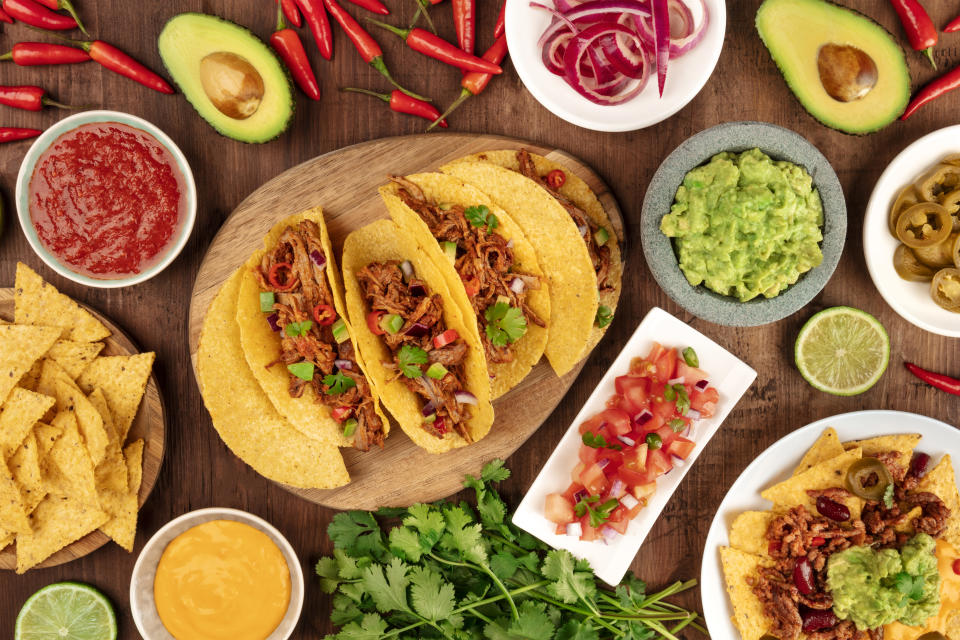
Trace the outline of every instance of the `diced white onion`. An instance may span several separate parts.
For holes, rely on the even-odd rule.
[[[409,260],[405,260],[401,263],[400,267],[406,280],[412,278],[414,271],[412,264]]]
[[[580,522],[573,522],[566,525],[566,535],[570,536],[574,536],[578,538],[582,535],[582,526]]]
[[[668,384],[672,385],[677,384],[682,384],[686,381],[684,376],[679,376],[668,381]]]
[[[630,510],[637,506],[640,502],[632,495],[627,492],[620,500],[621,504],[626,508]]]
[[[611,527],[606,525],[601,529],[601,533],[605,542],[609,543],[611,541],[619,535],[619,533]]]
[[[687,417],[693,420],[697,420],[701,419],[701,413],[694,409],[688,409],[687,413]]]
[[[517,294],[521,294],[525,289],[525,282],[521,278],[517,277],[512,280],[510,286],[510,290]]]
[[[618,435],[617,437],[619,441],[628,446],[635,446],[636,443],[634,439],[624,435]]]

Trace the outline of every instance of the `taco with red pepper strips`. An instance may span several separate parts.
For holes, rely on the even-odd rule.
[[[518,384],[541,358],[547,341],[550,312],[549,292],[534,250],[516,223],[484,193],[452,176],[439,173],[425,173],[405,177],[391,176],[391,184],[381,187],[380,192],[394,221],[418,241],[444,277],[454,299],[468,318],[472,319],[485,353],[491,380],[491,396],[496,399]]]
[[[552,161],[522,149],[489,151],[467,156],[442,167],[442,171],[475,186],[486,194],[516,222],[535,249],[549,287],[551,309],[550,330],[545,352],[550,363],[558,375],[564,375],[597,344],[612,320],[620,294],[623,268],[618,236],[604,208],[588,185],[570,170]]]
[[[265,249],[255,253],[246,264],[239,288],[237,314],[242,348],[251,370],[277,411],[305,435],[321,443],[367,450],[372,446],[382,446],[390,425],[379,406],[377,391],[368,378],[367,367],[356,347],[354,330],[347,317],[339,275],[321,210],[316,208],[283,220],[273,227],[265,239]]]
[[[344,244],[342,260],[347,309],[352,323],[357,330],[357,344],[368,367],[369,375],[384,404],[413,442],[433,454],[474,443],[488,433],[493,421],[487,365],[475,324],[453,300],[443,276],[415,239],[390,220],[381,220],[350,233]]]

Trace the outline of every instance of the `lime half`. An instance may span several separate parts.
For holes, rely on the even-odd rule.
[[[115,615],[110,601],[98,590],[90,586],[73,582],[62,582],[49,585],[35,593],[26,601],[17,618],[15,629],[15,640],[117,640],[117,629]]]
[[[864,311],[849,307],[842,306],[829,308],[816,314],[808,320],[799,333],[795,346],[795,360],[800,373],[808,383],[818,390],[835,395],[846,396],[860,394],[872,387],[883,374],[889,362],[890,346],[888,334],[877,319]]]

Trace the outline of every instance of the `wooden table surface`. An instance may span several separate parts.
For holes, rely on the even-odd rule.
[[[847,136],[816,123],[794,100],[752,26],[757,1],[730,2],[725,48],[711,80],[688,106],[660,125],[632,133],[595,133],[563,122],[538,105],[509,66],[481,97],[469,100],[452,120],[451,130],[510,135],[568,149],[592,165],[616,193],[628,225],[630,251],[619,310],[612,327],[565,398],[537,434],[507,461],[515,476],[502,489],[509,503],[516,505],[554,445],[645,312],[654,304],[678,315],[749,363],[760,376],[683,482],[634,562],[635,571],[653,585],[698,576],[703,544],[710,521],[726,490],[750,461],[778,438],[818,418],[860,409],[879,408],[918,412],[956,425],[960,420],[960,400],[921,384],[906,373],[901,363],[908,359],[947,372],[960,373],[959,342],[924,332],[903,321],[883,302],[869,278],[862,253],[862,218],[869,194],[882,169],[907,144],[930,131],[956,123],[960,94],[930,105],[910,120],[866,137]],[[12,286],[16,260],[27,262],[64,291],[109,315],[143,347],[157,352],[157,372],[168,408],[167,455],[155,490],[143,509],[133,555],[112,544],[73,564],[24,574],[0,573],[0,637],[12,638],[15,616],[29,594],[60,579],[89,582],[104,590],[117,606],[121,639],[139,637],[128,611],[128,583],[137,552],[160,526],[183,512],[210,506],[236,507],[258,514],[277,526],[298,551],[307,574],[307,599],[296,638],[320,638],[328,631],[329,600],[310,577],[315,560],[332,549],[324,531],[334,513],[297,498],[259,476],[228,451],[210,425],[191,371],[187,341],[187,313],[194,276],[210,240],[233,208],[256,187],[281,172],[316,155],[364,140],[423,131],[420,120],[393,114],[380,101],[337,92],[338,86],[388,87],[378,74],[361,61],[342,32],[336,31],[334,61],[322,62],[305,29],[302,34],[320,77],[324,98],[315,104],[300,96],[291,129],[279,139],[264,145],[247,145],[218,136],[180,96],[163,96],[91,64],[30,69],[0,62],[0,84],[40,84],[57,100],[130,112],[156,123],[177,142],[194,168],[199,194],[198,220],[191,242],[170,269],[147,283],[123,290],[91,290],[55,276],[29,248],[15,220],[8,215],[0,245],[0,286]],[[765,120],[800,132],[822,151],[835,167],[847,197],[849,216],[847,244],[837,272],[821,295],[793,317],[765,327],[746,329],[725,328],[697,320],[674,305],[652,280],[640,250],[639,215],[646,184],[663,158],[687,137],[714,124],[739,120]],[[798,329],[815,311],[838,304],[857,306],[877,316],[889,331],[892,347],[890,369],[872,390],[854,398],[837,398],[815,391],[803,381],[793,365],[792,348]],[[121,47],[153,68],[163,69],[154,42],[166,18],[183,11],[205,11],[242,23],[265,39],[274,25],[273,1],[267,0],[175,0],[144,4],[121,0],[75,0],[92,33]],[[388,63],[401,82],[445,105],[459,94],[459,73],[404,49],[394,37],[380,34]],[[6,211],[10,211],[17,172],[29,141],[0,146],[0,179]],[[44,128],[64,115],[52,109],[39,114],[0,107],[0,125]],[[878,20],[908,48],[895,14],[887,2],[843,0]],[[478,48],[489,46],[499,1],[481,0],[478,15]],[[944,70],[960,62],[960,34],[944,35],[936,57]],[[20,25],[0,28],[0,52],[18,41],[46,38]],[[935,75],[918,53],[907,52],[916,87]],[[449,1],[431,11],[442,34],[454,39]],[[936,25],[945,24],[959,8],[952,3],[926,2]],[[415,0],[386,0],[401,23],[410,19]],[[688,607],[700,607],[698,590],[679,600]]]

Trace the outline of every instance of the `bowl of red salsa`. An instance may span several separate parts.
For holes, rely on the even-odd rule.
[[[136,116],[114,111],[87,111],[65,118],[46,130],[33,144],[22,163],[17,180],[16,201],[20,224],[32,248],[52,269],[67,278],[92,287],[111,288],[134,285],[152,278],[173,262],[188,241],[196,216],[196,188],[189,164],[177,145],[158,127]]]

